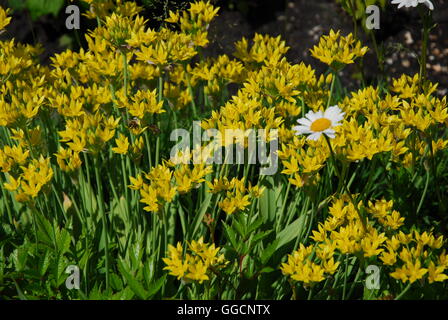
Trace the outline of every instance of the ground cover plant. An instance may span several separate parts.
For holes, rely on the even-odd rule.
[[[182,11],[171,11],[161,28],[150,29],[135,2],[114,0],[84,0],[92,10],[83,13],[98,25],[84,35],[88,47],[53,55],[50,65],[39,64],[40,46],[23,45],[13,40],[0,41],[0,180],[0,297],[7,299],[447,299],[448,260],[446,240],[448,113],[446,97],[437,95],[438,84],[429,81],[426,71],[428,35],[436,27],[430,18],[434,8],[430,1],[393,0],[394,4],[420,10],[422,18],[422,50],[419,57],[420,73],[391,78],[383,75],[371,84],[362,79],[358,88],[350,91],[340,77],[350,64],[362,71],[362,60],[369,48],[359,40],[360,29],[348,35],[334,29],[319,39],[309,53],[329,68],[323,75],[304,63],[292,64],[284,57],[289,47],[281,38],[258,34],[235,43],[234,55],[207,56],[203,53],[209,42],[209,26],[220,9],[208,2],[194,2]],[[355,25],[364,24],[355,0],[339,1],[352,17]],[[9,9],[0,9],[0,31],[10,23]],[[383,59],[380,46],[375,48],[380,64]]]

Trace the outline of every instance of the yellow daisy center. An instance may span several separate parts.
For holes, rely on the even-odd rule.
[[[321,118],[316,120],[311,124],[310,130],[315,132],[319,132],[323,131],[327,129],[331,126],[331,121],[325,118]]]

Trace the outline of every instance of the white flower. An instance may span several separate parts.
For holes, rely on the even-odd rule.
[[[340,121],[342,121],[345,114],[337,105],[334,106],[330,107],[324,112],[320,111],[316,112],[310,111],[306,114],[304,118],[298,119],[297,122],[301,125],[292,127],[293,130],[297,131],[296,135],[306,134],[310,134],[307,139],[310,140],[318,140],[323,133],[330,138],[335,138],[335,132],[333,128],[340,125]]]
[[[422,3],[426,5],[430,10],[434,10],[434,7],[431,1],[429,0],[392,0],[392,4],[398,4],[398,8],[405,7],[415,7],[420,3]]]

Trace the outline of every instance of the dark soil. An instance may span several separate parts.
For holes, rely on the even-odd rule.
[[[353,32],[352,20],[334,0],[313,0],[262,1],[248,0],[244,1],[222,0],[212,2],[221,7],[219,15],[212,24],[209,35],[213,43],[206,52],[213,55],[225,53],[233,54],[233,43],[244,37],[251,39],[255,33],[269,34],[274,36],[281,35],[286,41],[290,49],[287,55],[288,60],[295,63],[302,61],[313,66],[319,72],[325,72],[326,66],[310,56],[309,50],[317,43],[320,36],[329,32],[330,29],[341,30],[344,35]],[[395,5],[389,5],[381,15],[381,28],[377,32],[377,38],[387,50],[385,70],[385,76],[396,77],[404,73],[412,75],[418,72],[417,56],[421,47],[421,23],[418,11],[414,8],[397,10]],[[7,28],[7,32],[2,35],[2,39],[14,37],[18,41],[26,43],[42,43],[45,49],[42,59],[44,63],[48,63],[48,59],[52,54],[63,51],[68,46],[77,47],[79,42],[74,31],[70,31],[65,28],[65,14],[63,9],[58,17],[44,16],[33,22],[26,12],[15,13],[11,24]],[[433,0],[435,8],[433,15],[435,22],[439,25],[431,32],[428,61],[428,78],[439,83],[438,93],[445,96],[448,92],[448,0]],[[371,48],[364,60],[366,78],[367,82],[373,81],[378,75],[378,66],[372,43],[360,30],[360,36],[363,42]],[[358,84],[351,76],[356,70],[348,67],[343,75],[344,82],[351,87]],[[94,22],[82,19],[79,35],[94,27]],[[72,39],[72,44],[62,41],[64,34],[66,39]],[[6,0],[0,0],[0,5],[5,6]]]
[[[210,34],[215,43],[211,50],[215,53],[226,52],[233,53],[233,43],[243,37],[252,38],[255,33],[269,34],[274,36],[281,35],[291,49],[287,54],[288,60],[296,63],[302,61],[311,65],[320,72],[325,72],[326,66],[312,57],[309,50],[317,44],[320,36],[328,33],[330,29],[339,30],[345,35],[353,31],[353,24],[351,19],[334,0],[289,0],[281,10],[275,11],[270,11],[270,19],[262,24],[252,24],[240,12],[225,10],[220,12],[213,25]],[[386,49],[386,54],[385,76],[396,77],[404,73],[411,75],[418,73],[419,67],[417,58],[421,49],[421,23],[418,11],[414,8],[397,10],[395,5],[389,5],[381,15],[381,26],[377,33],[377,39]],[[448,0],[434,0],[435,9],[433,15],[437,27],[431,32],[428,59],[428,77],[431,81],[439,82],[439,94],[444,95],[448,94]],[[372,42],[361,30],[360,36],[364,44],[371,48],[364,59],[365,70],[367,81],[371,80],[379,74],[378,65]],[[354,83],[349,74],[356,72],[349,67],[343,77],[346,82]]]

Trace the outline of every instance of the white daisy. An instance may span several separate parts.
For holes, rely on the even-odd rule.
[[[399,9],[404,6],[405,7],[415,7],[420,3],[422,3],[426,5],[430,10],[434,10],[434,7],[431,1],[429,0],[392,0],[392,4],[398,4],[398,7]]]
[[[293,130],[297,131],[296,135],[307,134],[311,134],[306,138],[309,140],[318,140],[323,133],[330,138],[335,138],[335,132],[333,128],[340,125],[340,121],[342,121],[345,114],[337,105],[334,106],[330,107],[324,112],[320,111],[316,112],[310,111],[306,114],[304,118],[298,119],[297,122],[301,125],[292,127]]]

